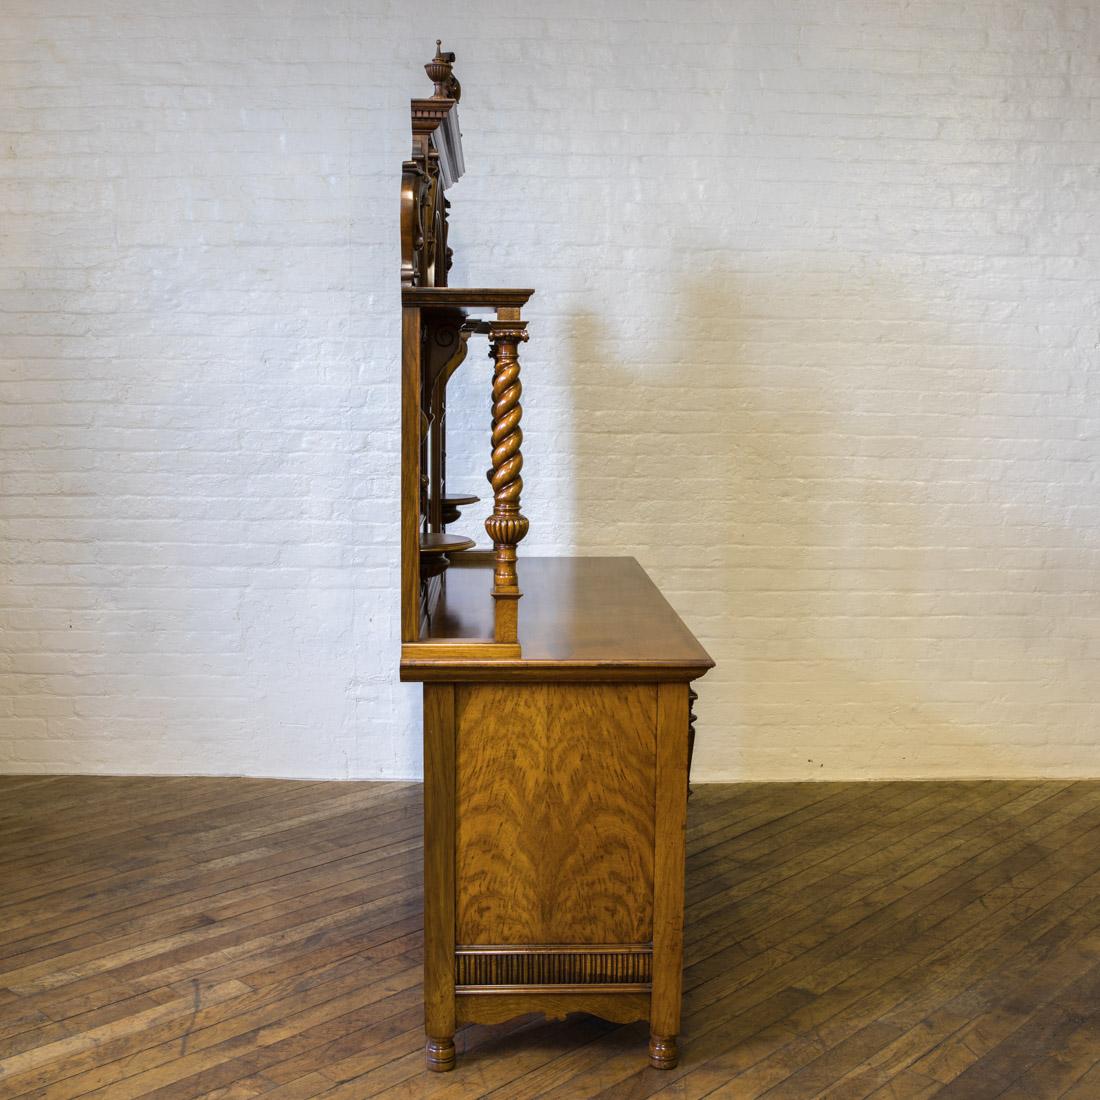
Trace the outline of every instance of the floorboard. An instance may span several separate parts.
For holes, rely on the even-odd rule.
[[[621,1027],[581,1015],[552,1025],[533,1017],[459,1032],[459,1069],[450,1075],[425,1075],[422,1058],[421,792],[418,785],[199,778],[0,777],[0,1100],[263,1098],[270,1100],[469,1097],[524,1098],[767,1097],[771,1100],[984,1100],[1100,1099],[1100,783],[1050,782],[698,785],[689,809],[684,1016],[681,1066],[665,1074],[646,1067],[644,1026]]]

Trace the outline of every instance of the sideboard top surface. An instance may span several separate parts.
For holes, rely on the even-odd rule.
[[[482,642],[493,638],[493,607],[488,592],[492,563],[465,565],[457,554],[454,566],[447,571],[445,585],[420,643],[406,646],[401,665],[402,680],[581,678],[585,675],[658,679],[692,679],[705,673],[714,663],[635,559],[627,557],[523,557],[520,563],[519,639],[522,657],[503,659],[473,655],[433,657],[432,645],[459,641]]]

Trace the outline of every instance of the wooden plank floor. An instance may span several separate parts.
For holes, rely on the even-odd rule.
[[[529,1018],[509,1027],[465,1029],[459,1036],[459,1069],[451,1075],[427,1076],[421,1069],[421,789],[413,784],[345,784],[229,779],[0,778],[0,1097],[198,1098],[492,1097],[507,1100],[541,1097],[919,1098],[1100,1099],[1100,783],[1030,782],[747,785],[699,787],[689,814],[688,922],[682,1065],[664,1074],[646,1067],[644,1025],[619,1027],[581,1016],[550,1025]]]

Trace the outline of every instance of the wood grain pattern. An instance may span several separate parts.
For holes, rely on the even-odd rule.
[[[402,657],[401,674],[403,680],[441,680],[602,679],[687,680],[703,675],[714,663],[634,558],[594,557],[561,558],[525,557],[522,562],[523,609],[519,624],[520,660],[466,658],[449,660],[432,655]],[[485,594],[491,586],[492,568],[482,556],[451,569],[424,639],[490,641],[494,635],[493,607]],[[416,655],[415,644],[403,652]]]
[[[653,821],[657,692],[653,685],[605,685],[461,685],[457,690],[458,721],[456,875],[458,887],[457,936],[462,944],[631,944],[650,941],[652,935]]]
[[[574,1014],[558,1024],[516,1014],[505,996],[457,1006],[459,1071],[433,1078],[422,1071],[421,788],[414,784],[322,783],[214,778],[35,777],[0,777],[0,1098],[46,1100],[263,1096],[267,1100],[475,1097],[756,1096],[838,1100],[999,1095],[1037,1100],[1093,1100],[1100,1092],[1100,1041],[1095,1032],[1096,971],[1100,958],[1100,783],[1026,782],[699,785],[689,807],[683,1045],[679,1067],[660,1075],[638,1064],[646,1024],[617,1025]],[[547,997],[548,1014],[628,1010],[571,995]],[[647,999],[641,995],[628,1014],[644,1021]],[[471,1024],[491,1011],[510,1023]]]

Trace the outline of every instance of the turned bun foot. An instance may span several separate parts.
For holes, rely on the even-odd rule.
[[[665,1070],[675,1068],[678,1063],[678,1048],[675,1036],[665,1037],[652,1034],[649,1041],[649,1057],[650,1063],[653,1068]]]
[[[446,1072],[454,1069],[456,1060],[455,1046],[452,1038],[444,1039],[429,1038],[426,1043],[425,1052],[426,1066],[429,1071],[436,1072]]]

